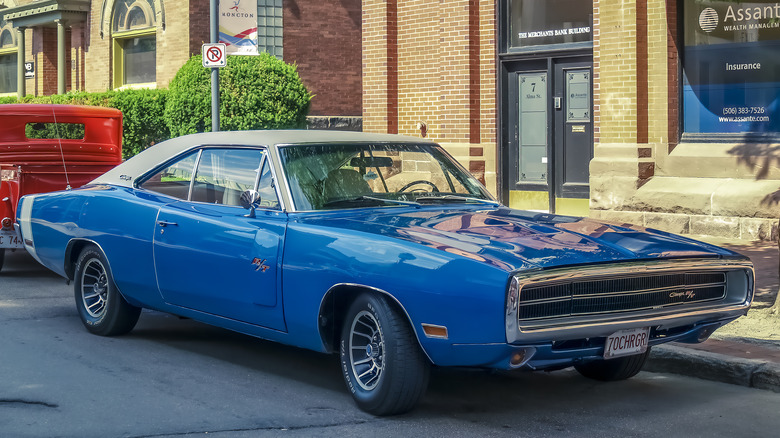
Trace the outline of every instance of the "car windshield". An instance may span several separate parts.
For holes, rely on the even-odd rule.
[[[370,206],[394,206],[437,202],[446,203],[494,202],[482,185],[435,144],[327,144],[323,145],[296,145],[280,147],[280,154],[292,196],[297,210],[322,210],[365,207]]]

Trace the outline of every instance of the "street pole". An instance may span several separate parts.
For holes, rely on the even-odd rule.
[[[212,67],[211,72],[211,87],[212,107],[211,111],[212,115],[212,132],[216,132],[220,130],[219,109],[219,68],[215,67]],[[218,0],[210,0],[210,43],[219,43],[218,27],[219,25],[219,19]]]

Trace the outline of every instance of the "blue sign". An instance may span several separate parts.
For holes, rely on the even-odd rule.
[[[780,131],[780,113],[778,109],[780,97],[780,3],[751,2],[749,7],[742,3],[718,1],[686,2],[685,17],[685,50],[683,62],[683,116],[684,132],[691,133],[766,133]]]

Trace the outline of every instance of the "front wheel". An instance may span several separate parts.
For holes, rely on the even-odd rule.
[[[358,406],[363,410],[374,415],[391,415],[403,413],[412,409],[423,395],[427,387],[430,365],[418,344],[415,336],[406,319],[383,297],[371,294],[365,294],[358,297],[350,306],[342,328],[340,346],[340,355],[342,371],[346,384]]]
[[[104,254],[95,246],[90,245],[84,248],[79,257],[75,269],[74,294],[79,315],[84,325],[91,333],[103,336],[112,336],[125,334],[132,330],[139,318],[141,309],[128,303],[121,295],[117,289]]]
[[[627,356],[606,360],[600,360],[574,365],[575,369],[583,376],[591,379],[603,381],[613,381],[624,380],[632,377],[639,373],[648,357],[650,353],[650,347],[648,347],[646,352],[640,354]]]

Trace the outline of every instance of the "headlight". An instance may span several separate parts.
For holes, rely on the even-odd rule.
[[[507,342],[511,343],[517,339],[518,329],[518,320],[517,313],[519,298],[519,289],[520,291],[519,281],[515,275],[511,277],[507,291],[505,319]]]

